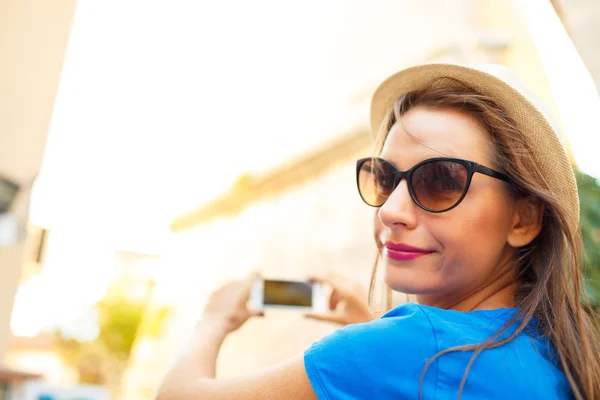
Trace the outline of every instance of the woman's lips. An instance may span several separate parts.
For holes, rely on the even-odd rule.
[[[386,242],[384,245],[384,250],[386,255],[390,258],[395,260],[404,261],[414,260],[415,259],[424,256],[433,252],[434,251],[417,248],[406,244],[400,243]]]

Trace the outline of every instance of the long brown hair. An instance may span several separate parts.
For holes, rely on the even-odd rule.
[[[510,341],[527,328],[531,319],[535,318],[540,333],[549,339],[556,353],[556,364],[564,372],[576,399],[600,399],[600,343],[598,333],[585,291],[582,268],[582,244],[581,233],[565,216],[565,200],[553,192],[540,167],[532,155],[524,134],[513,121],[492,98],[451,81],[438,82],[429,89],[407,93],[397,100],[382,124],[376,142],[376,152],[379,153],[390,129],[404,114],[414,107],[457,109],[476,118],[489,134],[492,145],[492,159],[495,165],[514,182],[514,196],[534,196],[545,206],[541,232],[530,244],[520,249],[516,265],[519,287],[513,300],[520,311],[495,334],[483,343],[446,349],[433,356],[426,364],[421,377],[421,385],[428,367],[440,356],[455,351],[473,351],[473,355],[467,367],[458,391],[458,398],[462,392],[470,369],[477,356],[486,349],[499,346]],[[377,264],[376,260],[371,279],[370,302],[373,298]],[[503,339],[497,339],[512,326],[519,323],[515,332]]]

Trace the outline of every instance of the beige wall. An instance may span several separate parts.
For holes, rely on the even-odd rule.
[[[75,0],[50,0],[46,1],[24,0],[0,0],[0,77],[0,174],[16,181],[24,188],[18,198],[13,211],[19,214],[22,220],[26,220],[29,200],[29,190],[39,170],[66,47],[76,2]],[[9,332],[9,323],[15,291],[20,277],[22,260],[24,255],[24,243],[0,249],[0,358],[5,354]]]
[[[555,117],[559,116],[553,99],[552,93],[539,56],[528,27],[519,10],[514,3],[503,0],[487,0],[483,2],[472,0],[477,12],[478,21],[481,27],[490,33],[499,35],[508,39],[509,45],[503,55],[501,62],[513,70],[544,103]]]
[[[536,47],[522,12],[519,8],[518,0],[511,1],[501,0],[489,0],[483,1],[471,0],[476,12],[477,20],[480,27],[491,35],[502,37],[508,40],[509,46],[503,51],[499,62],[510,68],[541,101],[548,110],[560,128],[562,128],[557,106]],[[568,145],[567,138],[563,137],[564,142]]]
[[[575,46],[589,71],[596,85],[597,89],[600,89],[600,53],[598,49],[600,45],[600,3],[596,0],[551,0],[557,10],[571,37]]]

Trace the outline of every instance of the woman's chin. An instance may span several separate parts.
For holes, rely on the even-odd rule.
[[[441,287],[436,281],[436,279],[429,274],[423,273],[423,271],[406,270],[402,270],[395,268],[386,268],[386,272],[384,278],[386,285],[395,291],[411,295],[430,295],[440,291]]]

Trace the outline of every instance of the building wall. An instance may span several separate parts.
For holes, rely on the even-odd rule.
[[[63,60],[76,0],[58,0],[42,2],[27,0],[2,0],[0,4],[0,75],[0,174],[20,184],[24,188],[17,199],[13,210],[20,218],[24,228],[28,210],[29,190],[39,170]],[[0,358],[4,356],[9,336],[9,323],[14,297],[21,272],[21,266],[25,253],[25,245],[23,241],[10,247],[0,247],[0,332]]]
[[[521,5],[518,0],[511,2],[503,0],[487,0],[483,2],[472,0],[476,7],[479,24],[489,33],[506,41],[509,45],[501,53],[498,62],[507,66],[535,93],[560,125],[557,106],[554,100],[539,54],[521,10]]]
[[[552,0],[561,18],[579,53],[596,84],[596,88],[600,88],[600,54],[598,51],[600,44],[600,3],[595,0]]]

